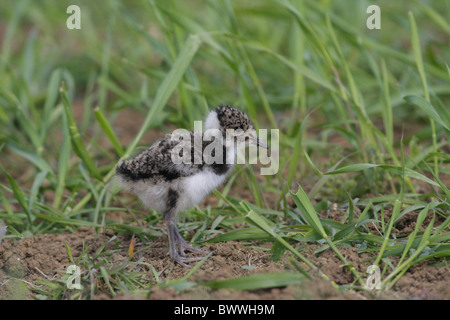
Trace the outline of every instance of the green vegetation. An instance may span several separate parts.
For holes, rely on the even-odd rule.
[[[191,241],[212,242],[239,240],[246,244],[274,243],[271,252],[275,260],[290,252],[290,262],[298,272],[197,283],[190,279],[206,260],[202,260],[182,279],[160,279],[160,271],[142,261],[126,260],[118,264],[111,259],[119,243],[111,250],[102,245],[94,255],[88,253],[88,244],[80,257],[72,257],[67,243],[68,257],[87,271],[81,278],[86,290],[67,292],[65,274],[58,280],[42,280],[39,286],[28,287],[38,299],[92,298],[99,281],[113,297],[120,292],[147,293],[152,286],[173,286],[178,290],[194,286],[247,289],[281,286],[315,276],[329,279],[301,253],[306,244],[318,245],[317,253],[330,248],[353,275],[353,283],[339,289],[363,289],[368,274],[362,274],[342,256],[341,248],[352,247],[371,255],[370,263],[381,267],[382,288],[391,288],[412,266],[425,260],[437,263],[450,260],[449,164],[450,160],[450,62],[450,4],[442,1],[378,1],[382,19],[381,30],[366,29],[367,1],[234,1],[230,0],[208,1],[72,1],[82,9],[81,31],[66,29],[67,3],[55,0],[19,1],[0,3],[0,226],[8,225],[5,238],[31,237],[43,233],[71,232],[82,226],[132,235],[146,243],[162,234],[156,225],[162,218],[155,212],[148,212],[135,200],[117,192],[113,182],[114,166],[120,158],[134,154],[147,131],[157,128],[169,133],[174,127],[193,128],[193,121],[203,119],[208,110],[220,104],[231,104],[246,110],[258,128],[280,129],[279,172],[273,176],[259,176],[259,169],[250,165],[238,166],[223,187],[213,192],[220,200],[218,206],[188,210],[180,231],[197,230]],[[124,132],[116,129],[122,112],[131,109],[141,115],[137,131],[126,146],[121,143]],[[395,225],[407,215],[418,215],[413,233],[397,234]],[[248,189],[252,198],[241,199],[231,196],[234,187]],[[120,223],[107,218],[109,212],[127,212],[129,218]],[[332,206],[343,214],[340,222],[327,218]],[[151,270],[151,274],[139,271],[144,264]]]

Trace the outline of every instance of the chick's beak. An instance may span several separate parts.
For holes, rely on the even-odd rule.
[[[257,136],[254,139],[254,144],[257,146],[267,149],[269,149],[269,146],[261,139]]]

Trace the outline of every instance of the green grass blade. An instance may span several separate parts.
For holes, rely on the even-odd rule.
[[[421,210],[418,216],[416,221],[416,225],[413,232],[408,236],[408,241],[405,247],[402,255],[398,263],[398,265],[402,265],[401,264],[409,252],[413,242],[418,232],[420,227],[423,223],[427,215],[429,210],[431,210],[438,205],[440,204],[438,203],[433,202],[428,204],[425,208]]]
[[[270,227],[268,223],[263,217],[259,215],[253,210],[249,210],[247,216],[248,219],[271,236],[277,241],[284,246],[303,262],[312,270],[318,269],[307,259],[302,255],[293,247],[279,235],[275,231],[274,229]],[[319,273],[322,278],[326,280],[330,280],[329,277],[319,270]],[[249,209],[244,202],[241,202],[241,206],[242,206],[248,210]],[[332,285],[337,288],[337,286],[332,280],[331,283]]]
[[[260,228],[278,241],[282,244],[296,256],[302,261],[306,264],[312,269],[315,269],[314,265],[310,262],[304,257],[280,236],[276,233],[274,229],[270,227],[267,221],[262,217],[252,210],[250,210],[247,215],[247,218],[256,225]]]
[[[305,125],[307,120],[309,116],[309,114],[305,116],[305,117],[302,121],[295,136],[295,143],[294,148],[292,152],[292,156],[291,160],[289,164],[288,176],[286,185],[287,187],[291,186],[291,184],[294,178],[297,171],[298,164],[301,157],[302,152],[303,148],[302,141],[303,134],[305,130]]]
[[[350,165],[334,170],[323,173],[326,175],[333,175],[347,173],[357,172],[372,168],[377,168],[377,167],[394,172],[398,174],[403,174],[403,170],[405,177],[411,178],[423,181],[427,183],[435,186],[440,187],[438,183],[415,171],[411,169],[405,167],[392,165],[386,165],[366,163],[360,163],[358,164],[354,164]]]
[[[150,110],[140,130],[126,151],[125,155],[130,155],[131,153],[138,144],[144,134],[152,124],[153,121],[156,114],[160,112],[174,91],[189,66],[201,43],[200,39],[198,35],[190,35],[183,46],[176,60],[173,64],[171,69],[158,89]]]
[[[427,115],[429,117],[442,126],[446,130],[450,133],[450,114],[448,113],[448,109],[443,108],[438,111],[436,109],[431,103],[424,99],[418,96],[412,95],[404,96],[404,100],[408,102],[409,104],[417,106],[424,111]]]
[[[121,145],[110,124],[106,118],[101,110],[98,107],[94,109],[94,113],[98,122],[100,125],[104,133],[109,140],[119,156],[120,157],[124,156],[124,151]]]
[[[414,59],[419,73],[425,98],[428,102],[430,100],[428,90],[426,78],[421,51],[420,46],[420,42],[416,23],[413,14],[410,10],[408,13],[411,30],[411,41],[413,52]]]
[[[225,289],[248,290],[264,289],[266,288],[283,287],[288,285],[292,285],[300,283],[305,279],[304,275],[296,273],[281,272],[279,273],[264,273],[222,280],[217,280],[201,283],[201,285],[209,287],[213,289]]]
[[[37,214],[35,219],[39,219],[63,225],[64,225],[85,226],[94,228],[98,227],[102,227],[102,225],[90,222],[85,220],[73,219],[62,217],[45,214]]]
[[[25,199],[25,195],[17,183],[14,178],[11,177],[1,164],[0,165],[0,169],[6,176],[11,186],[14,195],[16,199],[22,207],[27,216],[28,226],[30,229],[32,226],[32,221],[33,223],[32,215],[30,211],[27,203]]]
[[[61,89],[61,96],[63,103],[65,116],[66,116],[69,134],[71,139],[72,145],[74,151],[86,166],[91,174],[100,181],[103,181],[102,175],[101,175],[96,166],[92,160],[83,142],[76,123],[73,113],[72,108],[67,97],[65,85],[63,82],[60,91]]]
[[[52,72],[46,94],[46,98],[44,106],[43,115],[42,117],[43,121],[42,127],[40,131],[40,136],[41,144],[44,144],[44,142],[47,137],[48,130],[50,126],[51,118],[51,114],[57,102],[58,97],[59,93],[59,86],[61,82],[62,73],[61,69],[57,69]]]
[[[14,14],[9,20],[8,28],[4,34],[2,41],[1,49],[0,62],[0,71],[3,72],[4,68],[8,65],[14,41],[14,36],[16,32],[21,17],[25,10],[29,5],[30,0],[23,0],[15,2]]]
[[[421,81],[425,100],[430,103],[430,100],[426,75],[424,68],[423,60],[420,47],[420,43],[419,36],[416,23],[413,14],[410,10],[408,13],[411,30],[411,41],[413,52],[414,57]],[[434,121],[433,118],[430,118],[430,124],[431,128],[432,140],[435,152],[437,152],[437,140]],[[438,175],[438,162],[436,157],[434,158],[435,172]]]
[[[259,228],[247,228],[243,229],[233,230],[224,234],[219,235],[205,241],[211,243],[223,242],[232,241],[237,241],[260,240],[266,240],[271,238],[263,231]]]
[[[450,25],[448,21],[448,18],[447,20],[438,12],[429,5],[424,4],[419,1],[414,1],[414,4],[417,4],[424,13],[429,16],[429,18],[433,20],[440,28],[448,34],[450,35]]]
[[[38,198],[39,190],[41,188],[44,181],[48,173],[47,171],[44,171],[37,174],[30,191],[28,205],[29,210],[32,211],[35,202]]]
[[[201,260],[184,276],[180,278],[175,280],[171,280],[167,281],[164,285],[164,287],[168,285],[172,286],[176,286],[175,287],[180,284],[187,281],[204,263],[208,260],[211,255],[212,254],[208,254]]]
[[[383,108],[383,120],[384,124],[385,132],[390,147],[392,147],[394,142],[394,125],[393,116],[392,105],[390,97],[389,84],[388,77],[388,73],[385,61],[383,58],[381,65],[382,75],[382,84],[384,101]]]
[[[35,152],[30,151],[26,150],[21,146],[20,146],[13,144],[8,144],[8,149],[9,149],[16,154],[26,159],[32,163],[41,171],[46,171],[50,173],[52,178],[53,178],[54,174],[53,170],[51,167],[45,160],[42,156]]]
[[[113,297],[116,296],[116,293],[113,288],[110,282],[110,276],[107,271],[105,267],[101,266],[103,267],[100,267],[100,272],[102,277],[106,284],[109,289],[110,292]]]
[[[303,216],[311,227],[325,239],[328,237],[313,206],[308,197],[300,185],[297,194],[291,193],[291,195],[297,207],[303,215]]]
[[[380,262],[384,252],[385,251],[388,244],[390,235],[394,224],[394,222],[400,211],[401,206],[401,202],[398,200],[396,200],[394,206],[393,210],[389,223],[388,227],[384,235],[384,241],[381,247],[377,257],[374,263],[374,265],[378,266]]]
[[[291,196],[292,196],[296,205],[303,215],[303,217],[307,220],[308,224],[312,226],[316,232],[320,234],[327,242],[330,247],[344,264],[344,266],[348,268],[352,272],[356,279],[362,283],[360,276],[354,267],[350,265],[342,254],[337,248],[333,242],[330,238],[326,233],[322,224],[313,206],[306,194],[299,184],[299,189],[296,195],[291,192]]]
[[[427,167],[429,171],[433,176],[434,178],[446,195],[447,199],[450,199],[450,188],[443,183],[439,177],[440,176],[437,176],[435,172],[432,170],[431,169],[426,162],[423,162],[423,164]]]
[[[434,225],[435,216],[433,213],[433,217],[430,223],[425,230],[420,243],[416,251],[402,264],[397,266],[395,270],[383,281],[382,286],[383,287],[390,289],[400,278],[411,266],[415,264],[415,260],[422,252],[425,248],[430,242],[429,238]]]
[[[284,56],[258,43],[252,41],[248,41],[243,44],[248,47],[258,51],[264,52],[274,57],[288,67],[297,73],[302,75],[312,81],[318,84],[324,88],[333,92],[337,90],[332,83],[326,80],[321,74],[314,71],[306,66],[297,64],[292,61]]]
[[[63,124],[62,129],[62,142],[59,159],[58,166],[58,180],[53,203],[53,207],[57,209],[59,208],[63,195],[64,190],[66,186],[67,172],[68,174],[71,151],[70,146],[71,142],[68,128],[67,117],[63,116],[62,118]]]
[[[66,243],[68,242],[64,242],[65,247],[70,261],[73,266],[74,262],[71,250],[68,244]]]

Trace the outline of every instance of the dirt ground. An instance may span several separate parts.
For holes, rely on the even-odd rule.
[[[43,287],[38,281],[44,279],[50,280],[61,279],[70,263],[65,244],[69,245],[74,259],[78,258],[83,249],[83,242],[89,246],[89,253],[92,254],[107,241],[112,247],[111,237],[116,237],[120,242],[119,250],[112,259],[118,264],[127,259],[130,236],[116,236],[114,232],[108,230],[103,234],[97,234],[95,230],[84,227],[72,233],[54,234],[44,234],[18,241],[11,239],[5,239],[0,248],[0,299],[31,299],[30,291],[24,289],[24,285],[30,288],[32,284],[38,287]],[[353,291],[339,292],[329,282],[317,277],[312,280],[306,280],[299,284],[278,288],[254,290],[239,290],[223,289],[215,290],[202,286],[197,286],[178,292],[172,287],[151,289],[149,295],[120,294],[113,299],[204,299],[247,300],[266,299],[264,300],[314,299],[450,299],[450,265],[436,267],[427,262],[412,267],[390,291],[379,292],[375,290],[370,293]],[[279,261],[275,263],[267,252],[251,247],[246,247],[240,242],[231,241],[226,243],[205,244],[204,249],[216,252],[193,275],[190,281],[199,282],[224,279],[259,273],[288,271],[296,272],[288,261],[289,252]],[[160,275],[161,279],[177,279],[186,275],[190,270],[173,263],[167,255],[168,245],[167,235],[150,241],[151,248],[134,257],[132,261],[139,260],[151,264]],[[301,253],[337,284],[351,284],[353,277],[332,251],[328,250],[315,255],[316,246],[309,246]],[[357,248],[339,248],[349,263],[354,265],[358,272],[364,273],[370,263],[365,261],[369,254],[358,254]],[[104,284],[99,284],[95,292],[94,299],[109,299],[113,298]],[[136,250],[144,243],[136,242]],[[143,272],[152,272],[144,269]]]

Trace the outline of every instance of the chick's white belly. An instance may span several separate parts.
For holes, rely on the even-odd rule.
[[[154,209],[162,213],[166,211],[167,202],[166,199],[167,199],[168,187],[163,185],[156,185],[148,184],[135,191],[143,203],[146,207]]]
[[[218,175],[212,172],[206,171],[201,172],[192,176],[184,178],[183,185],[183,192],[185,196],[180,204],[180,210],[186,209],[201,202],[213,189],[219,186],[225,181],[226,175]]]
[[[151,208],[163,213],[169,210],[173,210],[177,212],[190,208],[199,203],[215,188],[219,186],[224,182],[226,175],[218,175],[209,171],[204,171],[188,177],[184,177],[171,183],[152,184],[141,181],[132,186],[131,191],[137,194],[140,199],[146,207]],[[169,188],[177,193],[177,198],[175,208],[168,208],[168,196]]]

